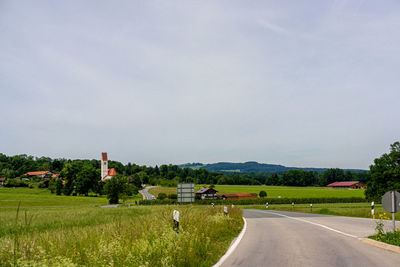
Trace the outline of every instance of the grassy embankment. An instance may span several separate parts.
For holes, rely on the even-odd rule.
[[[214,189],[218,191],[218,194],[237,193],[258,193],[262,190],[267,192],[267,197],[277,198],[279,195],[282,198],[327,198],[334,197],[339,198],[362,197],[364,198],[364,190],[360,189],[359,190],[337,189],[330,189],[326,187],[299,187],[277,186],[267,186],[263,185],[259,186],[243,185],[216,185]],[[156,196],[162,192],[168,194],[177,193],[177,189],[174,187],[154,187],[149,190],[150,193]],[[198,190],[205,186],[200,185],[196,185],[194,190]]]
[[[368,218],[372,218],[371,213],[371,208],[370,203],[335,203],[331,204],[313,204],[312,209],[312,213],[319,214],[341,216],[355,217]],[[295,204],[293,209],[292,205],[282,204],[278,204],[276,205],[269,205],[268,210],[274,210],[289,211],[305,213],[311,213],[310,206],[309,204]],[[265,205],[245,205],[241,206],[238,206],[244,209],[256,209],[267,210]],[[379,215],[385,213],[385,211],[380,204],[375,204],[375,218],[379,218]],[[396,219],[400,221],[400,213],[396,213]]]
[[[229,216],[224,216],[221,207],[214,208],[201,206],[155,206],[149,207],[137,206],[117,208],[101,208],[93,206],[93,198],[96,205],[107,204],[107,200],[102,198],[74,197],[66,197],[51,195],[39,189],[0,189],[0,266],[163,266],[209,266],[216,262],[228,247],[231,241],[242,229],[241,209],[230,209]],[[172,209],[181,210],[181,226],[178,236],[172,229]],[[21,201],[21,208],[17,211],[19,201]]]

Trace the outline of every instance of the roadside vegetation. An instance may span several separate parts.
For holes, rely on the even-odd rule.
[[[1,198],[0,221],[0,266],[211,266],[223,255],[233,238],[237,236],[243,225],[241,209],[229,207],[228,216],[223,215],[223,207],[191,206],[155,206],[149,207],[135,205],[116,208],[103,208],[91,206],[91,199],[83,197],[81,202],[78,197],[71,198],[60,196],[42,194],[34,189],[31,199],[36,199],[36,204],[32,207],[29,200],[20,202],[13,194],[7,193],[8,198],[3,197],[4,190],[0,193]],[[173,230],[172,213],[174,209],[181,211],[179,235]],[[58,206],[61,202],[51,202],[55,205],[48,205],[49,200],[62,198],[73,201],[69,203],[64,202],[62,207]],[[102,199],[104,204],[107,199]]]

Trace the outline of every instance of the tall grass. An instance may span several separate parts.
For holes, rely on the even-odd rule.
[[[209,266],[216,262],[225,251],[234,237],[240,232],[242,225],[241,210],[237,208],[229,209],[229,216],[223,216],[222,206],[214,208],[201,206],[158,206],[146,207],[137,206],[112,209],[104,209],[93,207],[84,207],[77,211],[73,209],[64,209],[59,211],[59,217],[55,220],[53,211],[48,213],[40,211],[30,223],[24,224],[25,218],[20,216],[14,219],[16,230],[10,231],[10,225],[0,227],[4,231],[0,241],[0,266],[148,266]],[[173,229],[172,212],[175,208],[181,212],[179,235]],[[29,222],[29,213],[26,221]],[[9,228],[5,232],[3,228]]]

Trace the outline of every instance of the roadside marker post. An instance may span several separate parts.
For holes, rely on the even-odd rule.
[[[212,207],[213,209],[214,207],[214,203],[211,203]]]
[[[228,209],[225,205],[224,208],[224,213],[226,217],[228,213]]]
[[[310,211],[312,214],[312,206],[314,205],[310,204]]]
[[[266,202],[266,209],[268,209],[268,202]]]
[[[292,212],[294,209],[294,202],[292,202]]]
[[[234,204],[233,203],[231,207],[234,208]]]
[[[372,201],[371,204],[371,214],[374,220],[374,201]]]
[[[174,229],[178,235],[179,232],[179,220],[180,212],[176,210],[175,211],[174,209],[173,214]]]

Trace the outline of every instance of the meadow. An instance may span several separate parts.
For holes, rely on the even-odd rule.
[[[222,207],[212,208],[208,206],[140,206],[136,205],[114,208],[102,208],[97,205],[107,204],[106,198],[57,196],[49,194],[43,189],[12,189],[0,188],[0,266],[211,266],[223,255],[233,238],[237,236],[243,225],[241,209],[237,208],[229,208],[229,216],[223,216]],[[181,211],[179,235],[173,230],[172,213],[174,209]]]
[[[215,185],[214,189],[218,191],[218,194],[243,193],[258,193],[263,190],[267,193],[267,197],[272,198],[276,198],[279,196],[282,198],[340,198],[361,197],[364,198],[364,191],[366,190],[360,189],[356,190],[342,189],[330,189],[326,187],[290,187],[286,186],[246,185]],[[177,194],[177,189],[174,187],[154,187],[149,190],[150,193],[156,196],[161,192],[169,194],[173,193]],[[195,191],[207,186],[208,185],[195,185]]]

